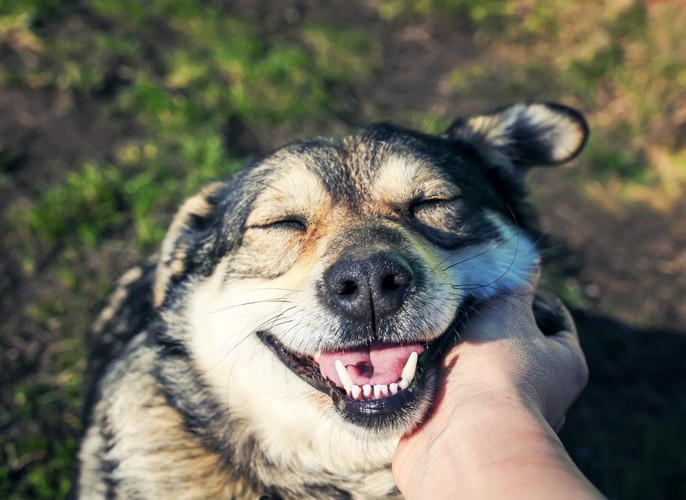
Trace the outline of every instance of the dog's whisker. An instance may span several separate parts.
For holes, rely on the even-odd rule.
[[[519,238],[520,235],[518,231],[504,242],[508,241],[515,237],[516,237],[515,244],[515,248],[511,259],[506,269],[498,276],[487,283],[475,284],[470,284],[460,283],[452,286],[454,289],[471,291],[487,288],[496,289],[493,285],[503,279],[513,268],[518,256],[520,239]]]
[[[266,319],[257,320],[246,326],[242,330],[244,333],[238,342],[236,342],[229,337],[226,341],[227,347],[230,343],[231,347],[219,361],[212,368],[216,368],[217,364],[227,359],[232,354],[234,350],[240,347],[244,342],[253,337],[255,332],[265,328],[271,321],[272,328],[282,323],[277,323],[280,317],[294,307],[292,307],[283,311],[272,314]],[[240,332],[236,332],[237,336]]]
[[[244,333],[238,342],[232,341],[230,338],[225,341],[232,344],[232,347],[220,358],[213,365],[208,367],[204,372],[205,373],[215,369],[228,358],[232,354],[234,350],[238,348],[245,342],[253,336],[255,330],[249,326],[242,330],[249,330],[245,333]],[[269,320],[268,319],[261,324],[265,324],[270,320],[272,321],[279,317],[280,313],[276,313],[274,317]],[[236,335],[240,334],[240,332],[236,332]]]
[[[202,318],[212,315],[228,311],[229,310],[237,308],[250,306],[264,304],[277,303],[290,303],[291,301],[287,299],[283,298],[278,298],[276,299],[268,299],[246,302],[224,306],[211,310],[205,313],[200,316]]]
[[[517,233],[503,240],[499,241],[488,248],[474,255],[468,257],[460,261],[454,263],[442,269],[446,271],[457,266],[459,266],[465,263],[478,258],[495,250],[501,246],[505,244],[514,238],[518,237],[520,233]]]

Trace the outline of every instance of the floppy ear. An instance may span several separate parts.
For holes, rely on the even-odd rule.
[[[589,133],[588,125],[582,115],[574,109],[556,103],[534,103],[530,104],[517,104],[501,109],[489,114],[458,119],[445,131],[445,137],[466,140],[488,155],[505,156],[514,166],[523,167],[558,164],[570,160],[579,153],[585,144]]]
[[[208,258],[209,254],[215,243],[212,233],[207,232],[211,220],[216,216],[216,208],[220,200],[219,194],[226,185],[222,182],[215,182],[206,187],[199,193],[187,200],[178,211],[163,241],[156,270],[155,282],[153,290],[154,305],[158,307],[163,304],[170,286],[174,281],[180,279],[199,263]]]

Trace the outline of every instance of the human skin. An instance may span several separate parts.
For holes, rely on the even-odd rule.
[[[565,308],[559,304],[566,323],[564,330],[551,336],[544,336],[534,321],[532,306],[539,274],[537,269],[527,284],[510,295],[482,304],[463,332],[462,342],[448,353],[442,367],[438,399],[434,412],[424,425],[401,440],[393,459],[393,471],[398,487],[407,499],[478,498],[603,498],[572,462],[556,434],[563,424],[565,413],[588,382],[588,370],[573,322]]]

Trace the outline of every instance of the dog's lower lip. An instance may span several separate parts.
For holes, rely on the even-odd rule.
[[[352,414],[367,415],[380,415],[389,414],[401,409],[403,407],[416,396],[417,391],[413,386],[408,388],[394,395],[384,397],[376,399],[362,400],[356,400],[346,396],[337,391],[332,393],[332,400],[339,410]]]

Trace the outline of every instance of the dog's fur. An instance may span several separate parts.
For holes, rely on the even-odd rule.
[[[580,114],[561,105],[538,104],[511,106],[489,114],[458,120],[439,138],[383,124],[373,125],[345,138],[305,140],[279,149],[226,181],[213,184],[185,203],[171,225],[157,260],[127,273],[94,326],[89,370],[95,379],[87,398],[87,429],[80,453],[79,496],[119,498],[382,498],[398,496],[389,465],[399,437],[421,424],[431,411],[441,351],[457,339],[466,312],[474,302],[515,290],[539,262],[538,233],[524,190],[524,174],[530,166],[561,163],[575,156],[585,143],[588,128]],[[325,353],[387,352],[406,360],[411,348],[422,352],[412,385],[393,396],[355,400],[324,368]]]

